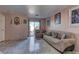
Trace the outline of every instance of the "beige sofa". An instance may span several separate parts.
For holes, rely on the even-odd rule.
[[[67,33],[60,31],[54,31],[50,32],[52,34],[48,35],[50,34],[45,34],[43,35],[43,39],[46,41],[58,50],[58,51],[63,52],[64,52],[64,51],[66,48],[75,44],[75,38],[73,34],[71,33],[69,33],[65,32]],[[58,37],[57,38],[57,36],[58,36]]]

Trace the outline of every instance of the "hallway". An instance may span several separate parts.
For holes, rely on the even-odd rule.
[[[40,40],[33,38],[35,37],[28,37],[28,39],[17,41],[9,41],[0,43],[0,51],[4,54],[57,54],[55,53],[59,54],[59,52],[58,52],[47,43],[42,39],[38,39]]]
[[[78,1],[72,0],[1,0],[0,3],[0,59],[66,59],[73,58],[71,59],[79,58],[79,26],[79,0]]]
[[[79,9],[75,8],[78,7],[79,7],[77,4],[77,6],[71,5],[14,5],[16,6],[12,5],[3,5],[1,6],[0,7],[0,52],[4,54],[57,54],[60,52],[56,51],[59,50],[59,51],[63,52],[66,48],[70,47],[70,48],[69,49],[77,52],[79,51],[79,27],[78,29],[79,25]],[[46,40],[50,42],[53,47],[51,47],[48,43],[43,40],[44,39]],[[36,39],[37,38],[44,38],[42,39],[38,39],[40,40]],[[78,27],[73,26],[73,25],[77,25]],[[58,49],[56,50],[53,48],[55,48]],[[37,37],[35,38],[33,36]],[[72,46],[74,47],[72,48],[71,48]],[[31,37],[28,37],[29,36]]]

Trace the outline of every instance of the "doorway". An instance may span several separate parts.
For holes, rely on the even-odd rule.
[[[35,36],[35,30],[39,30],[40,28],[40,22],[38,21],[29,21],[29,36]]]
[[[0,41],[4,41],[5,39],[5,16],[1,14],[0,15]]]

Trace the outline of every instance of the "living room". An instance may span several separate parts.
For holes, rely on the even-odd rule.
[[[0,58],[3,59],[50,59],[74,59],[79,58],[79,0],[0,0]]]
[[[13,6],[15,5],[1,5],[0,8],[1,27],[0,28],[1,29],[0,38],[1,43],[0,44],[0,49],[1,53],[7,54],[12,53],[10,54],[16,53],[14,54],[18,53],[19,55],[19,53],[23,54],[21,53],[27,54],[31,53],[38,54],[48,54],[46,53],[53,54],[62,54],[60,53],[64,54],[67,53],[67,54],[71,53],[72,54],[78,54],[79,52],[79,42],[78,44],[79,38],[78,40],[79,31],[78,33],[79,27],[78,29],[79,23],[78,19],[79,15],[79,5],[35,5],[37,6],[33,5],[20,5],[22,6],[17,5]],[[17,47],[17,49],[14,48]],[[26,46],[24,45],[27,44]],[[31,37],[30,35],[31,33]],[[22,48],[23,47],[25,48]]]
[[[58,9],[54,11],[53,15],[49,16],[51,17],[46,18],[46,21],[44,21],[44,25],[47,25],[42,27],[44,27],[43,31],[46,30],[45,34],[43,36],[43,40],[44,38],[45,40],[46,41],[55,48],[62,53],[64,51],[60,51],[63,49],[64,46],[65,48],[64,50],[68,47],[74,44],[74,47],[71,47],[68,49],[73,50],[73,49],[75,50],[69,53],[78,53],[79,47],[78,48],[79,45],[78,40],[79,42],[78,38],[79,39],[78,37],[79,33],[78,35],[79,27],[78,29],[79,24],[78,26],[78,20],[75,19],[79,19],[74,17],[78,17],[74,15],[77,14],[78,10],[77,12],[77,8],[79,7],[78,5],[74,6],[76,5],[70,5],[67,7]],[[70,38],[70,41],[68,37],[67,43],[65,40],[61,40],[64,38],[61,38],[65,35],[64,34],[67,34],[69,37],[69,35],[73,38]],[[38,36],[42,35],[41,33],[36,37],[40,37]],[[57,46],[56,46],[55,47],[56,43],[60,43],[56,45],[59,45]],[[64,33],[63,35],[60,33]],[[55,37],[54,39],[53,41],[53,37]],[[68,43],[70,45],[67,46]],[[55,45],[53,44],[54,42],[55,44]],[[57,40],[55,39],[58,38]],[[59,42],[58,40],[59,38]],[[65,46],[66,44],[66,47]]]
[[[75,36],[75,41],[76,39],[75,46],[75,50],[77,53],[79,49],[78,46],[79,46],[78,41],[79,37],[78,39],[78,34],[79,28],[78,27],[78,23],[73,23],[76,21],[72,22],[73,17],[72,19],[72,15],[74,17],[72,14],[72,11],[74,14],[73,10],[75,10],[79,7],[77,6],[70,6],[72,7],[64,8],[66,9],[56,11],[55,14],[60,13],[61,13],[61,14],[60,18],[61,16],[60,20],[61,18],[60,22],[61,21],[60,23],[58,19],[59,24],[58,22],[57,25],[55,19],[56,21],[55,16],[56,15],[51,16],[51,18],[50,25],[48,25],[47,30],[47,31],[51,31],[52,30],[57,31],[70,32],[74,34]]]

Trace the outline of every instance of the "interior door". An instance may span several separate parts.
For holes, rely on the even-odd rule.
[[[1,41],[5,40],[5,16],[0,14],[0,41]]]

